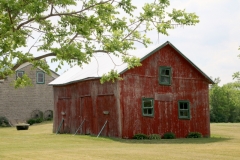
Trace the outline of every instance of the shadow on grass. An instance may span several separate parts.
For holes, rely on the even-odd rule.
[[[221,142],[231,140],[231,138],[211,137],[213,138],[188,138],[172,139],[168,139],[150,140],[145,140],[127,139],[113,138],[101,137],[104,138],[111,139],[111,140],[123,143],[145,144],[205,144],[210,143]]]
[[[134,139],[126,139],[111,137],[107,137],[101,136],[97,139],[102,140],[110,140],[122,143],[137,144],[202,144],[213,143],[227,141],[234,139],[232,138],[221,137],[217,135],[213,135],[211,138],[186,138],[168,139],[160,139],[156,140],[152,139],[153,140],[147,139],[140,140]],[[85,136],[93,138],[97,138],[96,135],[84,135]],[[83,136],[82,135],[78,135],[81,136]]]

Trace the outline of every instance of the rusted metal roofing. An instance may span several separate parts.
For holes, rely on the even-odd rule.
[[[103,74],[107,74],[109,72],[113,69],[117,71],[120,75],[121,74],[128,70],[128,68],[127,64],[122,62],[122,57],[120,56],[118,57],[112,54],[101,53],[97,53],[96,55],[95,53],[93,58],[92,56],[90,63],[86,64],[81,67],[79,66],[75,66],[71,68],[49,84],[50,85],[63,85],[73,83],[78,81],[82,81],[92,79],[100,78]],[[147,58],[154,53],[167,45],[169,45],[172,47],[185,59],[195,68],[212,84],[214,83],[212,79],[210,78],[202,71],[192,62],[182,53],[174,46],[168,41],[163,44],[159,46],[152,46],[147,48],[129,51],[128,54],[140,58],[141,60],[142,61]]]

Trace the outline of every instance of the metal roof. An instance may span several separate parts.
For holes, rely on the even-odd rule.
[[[50,83],[48,84],[51,85],[64,85],[80,81],[99,78],[104,74],[105,74],[109,72],[113,69],[117,71],[120,75],[121,74],[128,70],[127,64],[122,62],[122,57],[120,56],[118,57],[112,54],[100,53],[96,53],[98,54],[94,54],[94,58],[93,56],[88,64],[84,64],[82,67],[78,66],[74,66]],[[140,58],[141,60],[142,61],[147,58],[154,53],[167,45],[169,45],[172,47],[185,59],[195,68],[207,79],[208,79],[209,83],[214,83],[211,79],[194,64],[185,56],[174,46],[169,42],[168,41],[163,44],[159,46],[152,46],[147,48],[129,51],[128,54]]]

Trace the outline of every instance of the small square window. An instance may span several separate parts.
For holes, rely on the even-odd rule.
[[[24,73],[24,71],[16,71],[16,80],[19,76],[19,78],[23,78],[22,77]]]
[[[37,84],[44,84],[45,82],[45,76],[44,72],[40,71],[41,72],[37,72],[37,78],[36,76]]]
[[[154,99],[152,98],[143,98],[142,101],[142,110],[143,116],[153,116],[154,114]]]
[[[159,84],[166,85],[171,85],[171,67],[161,66],[159,68]]]
[[[190,108],[189,101],[179,101],[178,104],[179,118],[180,119],[190,119]]]

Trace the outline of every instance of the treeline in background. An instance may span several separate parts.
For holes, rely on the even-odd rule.
[[[210,90],[209,97],[210,95],[210,121],[213,122],[240,122],[240,81],[235,82],[231,83],[228,83],[222,86],[219,86],[220,79],[218,78],[216,79],[215,80],[216,84],[211,85]]]

